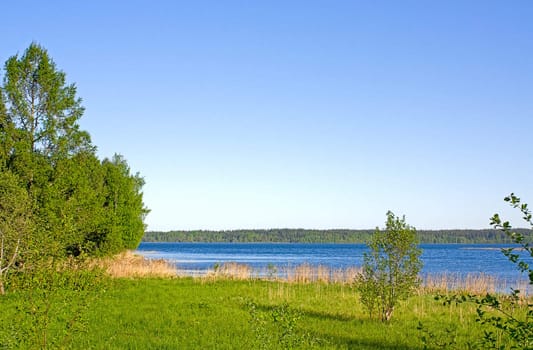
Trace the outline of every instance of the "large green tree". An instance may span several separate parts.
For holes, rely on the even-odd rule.
[[[79,121],[84,111],[80,99],[76,94],[76,85],[67,83],[65,73],[58,69],[46,50],[33,42],[22,54],[10,57],[5,64],[3,82],[0,91],[0,171],[12,173],[17,179],[18,186],[25,191],[35,225],[31,233],[32,240],[41,242],[41,254],[60,258],[69,255],[114,253],[126,248],[132,249],[138,245],[144,232],[144,218],[147,212],[142,200],[142,188],[144,181],[138,174],[132,175],[125,159],[119,156],[101,162],[97,156],[88,133],[80,129]]]
[[[88,133],[80,130],[78,122],[84,111],[80,98],[76,97],[76,88],[74,84],[66,84],[66,74],[58,69],[46,50],[36,43],[32,43],[23,54],[10,57],[5,64],[5,73],[2,91],[5,112],[3,138],[6,142],[3,152],[6,168],[19,176],[33,203],[37,225],[34,235],[44,242],[48,240],[47,248],[48,254],[63,255],[65,243],[72,240],[69,220],[56,220],[50,207],[59,205],[66,207],[67,201],[57,202],[59,194],[51,192],[55,190],[60,192],[66,190],[56,186],[58,164],[82,152],[94,152]]]
[[[55,64],[49,56],[47,51],[36,43],[32,43],[27,49],[22,56],[15,55],[9,58],[5,65],[4,92],[6,96],[9,122],[14,123],[19,133],[14,137],[21,143],[21,147],[26,147],[28,151],[39,153],[48,157],[63,156],[68,153],[74,153],[81,149],[91,148],[89,133],[80,130],[78,122],[83,113],[84,109],[81,105],[81,99],[76,96],[76,86],[72,84],[66,84],[66,77],[65,73],[57,69]]]
[[[66,77],[65,73],[57,69],[55,64],[45,49],[33,42],[21,56],[15,55],[9,58],[5,65],[5,75],[2,90],[6,111],[4,121],[6,147],[5,154],[8,167],[20,176],[25,182],[31,195],[37,200],[42,199],[38,190],[44,188],[49,179],[54,164],[57,160],[76,153],[81,150],[92,149],[88,132],[80,130],[78,122],[83,113],[84,109],[81,105],[81,99],[76,96],[76,86],[72,84],[66,84]]]

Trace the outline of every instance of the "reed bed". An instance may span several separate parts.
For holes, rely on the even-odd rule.
[[[248,265],[244,264],[240,264],[233,262],[229,262],[221,265],[217,265],[212,269],[207,271],[203,277],[207,279],[220,279],[243,280],[253,279],[252,268]]]
[[[496,278],[492,276],[483,273],[462,275],[457,274],[444,273],[440,274],[427,274],[422,280],[421,288],[424,292],[439,293],[445,293],[453,291],[458,292],[468,292],[474,294],[478,294],[495,293],[498,289],[498,282]]]
[[[254,269],[245,264],[231,263],[225,263],[206,272],[197,274],[202,278],[211,279],[223,279],[240,280],[259,279],[284,282],[292,284],[306,284],[315,283],[348,285],[355,283],[358,275],[362,272],[360,267],[352,267],[344,269],[335,269],[322,265],[315,266],[308,264],[284,267],[279,269],[272,266],[260,269]],[[463,275],[455,273],[443,273],[441,274],[427,274],[421,277],[422,282],[418,290],[420,294],[437,293],[467,293],[475,295],[483,295],[489,293],[508,293],[513,288],[521,289],[523,297],[529,294],[527,281],[519,281],[511,285],[505,281],[484,273],[476,273]]]
[[[352,267],[345,269],[332,269],[323,265],[314,266],[307,264],[303,264],[293,267],[288,267],[284,269],[284,277],[283,279],[290,283],[314,283],[316,282],[330,284],[330,283],[337,284],[350,284],[355,282],[357,276],[361,271],[361,269],[357,267]]]
[[[98,259],[93,262],[94,266],[102,268],[111,276],[116,278],[131,277],[164,277],[168,278],[172,277],[176,277],[180,275],[178,270],[174,265],[163,259],[147,259],[130,251],[127,251],[108,258]]]
[[[113,257],[95,260],[94,265],[104,269],[111,277],[128,277],[132,278],[145,277],[163,277],[167,278],[183,276],[191,276],[208,280],[244,280],[259,279],[298,284],[320,283],[327,284],[354,284],[361,271],[361,267],[354,267],[333,269],[327,266],[321,265],[317,266],[306,264],[279,268],[273,265],[258,269],[254,269],[249,265],[232,262],[217,264],[208,270],[188,271],[181,270],[174,265],[163,259],[149,259],[128,251]],[[487,293],[508,293],[513,288],[521,290],[524,297],[530,294],[527,281],[520,281],[511,285],[488,274],[480,273],[463,275],[455,273],[442,273],[440,274],[427,274],[421,277],[422,282],[419,289],[419,294],[436,293],[449,293],[456,292],[483,295]]]
[[[194,275],[208,280],[219,279],[242,280],[258,279],[276,281],[299,284],[317,283],[334,284],[350,284],[354,282],[357,275],[360,271],[360,268],[334,269],[322,265],[316,266],[305,264],[280,268],[269,266],[265,268],[253,269],[248,265],[231,262],[220,265],[215,265],[213,268],[203,272],[196,270]]]
[[[528,282],[524,280],[520,280],[515,283],[511,284],[506,281],[484,273],[467,274],[465,275],[450,273],[443,273],[441,274],[428,274],[423,277],[420,291],[423,293],[439,293],[460,292],[478,295],[501,293],[507,293],[511,291],[511,288],[521,290],[524,297],[528,294]]]

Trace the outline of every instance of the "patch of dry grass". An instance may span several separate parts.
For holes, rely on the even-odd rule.
[[[111,257],[99,259],[94,261],[94,265],[103,269],[112,277],[119,278],[130,277],[128,278],[145,277],[175,277],[178,275],[178,271],[175,266],[162,259],[147,259],[130,251],[126,251]]]
[[[203,278],[216,280],[214,279],[245,280],[252,279],[252,269],[249,265],[232,262],[228,262],[216,267],[212,270],[207,271]]]
[[[295,267],[290,267],[285,270],[286,280],[290,283],[310,283],[317,282],[329,284],[329,283],[342,284],[353,284],[357,276],[361,271],[359,267],[355,267],[344,269],[332,269],[326,266],[321,265],[317,266],[313,266],[308,264],[303,264]]]
[[[228,262],[200,274],[199,278],[209,280],[237,280],[266,279],[274,281],[281,281],[298,284],[307,284],[317,282],[327,284],[353,284],[361,270],[358,266],[346,269],[332,269],[326,266],[314,266],[305,264],[283,268],[277,274],[277,268],[274,272],[269,270],[257,271],[248,265],[232,262]],[[181,271],[175,266],[163,259],[148,259],[131,251],[127,251],[111,257],[94,260],[91,265],[104,269],[110,277],[125,278],[156,277],[170,278],[181,276],[188,276],[187,272]],[[481,273],[462,276],[458,274],[430,274],[423,276],[421,285],[419,289],[420,294],[437,293],[464,292],[477,295],[483,295],[487,293],[496,293],[509,289],[502,285],[501,281],[490,275]],[[520,290],[527,290],[527,286],[520,285]]]
[[[509,291],[511,287],[517,288],[523,291],[527,291],[527,283],[524,281],[519,281],[517,286],[506,285],[505,281],[500,280],[493,276],[483,273],[475,273],[464,275],[449,273],[442,273],[440,274],[429,274],[423,277],[420,291],[422,294],[427,293],[438,293],[461,292],[477,295],[484,295],[488,293],[495,294]]]

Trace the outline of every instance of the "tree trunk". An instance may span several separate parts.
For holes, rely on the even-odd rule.
[[[393,310],[394,312],[394,307],[390,307],[385,310],[385,320],[388,321],[392,318]]]

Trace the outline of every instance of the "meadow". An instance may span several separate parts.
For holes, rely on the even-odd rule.
[[[363,308],[353,285],[349,283],[306,282],[271,280],[243,279],[226,275],[211,275],[203,278],[181,277],[168,277],[172,270],[160,262],[146,262],[124,254],[122,258],[128,263],[106,264],[108,274],[121,277],[102,276],[97,288],[91,290],[90,286],[83,286],[77,291],[58,290],[45,296],[49,301],[44,304],[35,303],[36,291],[17,291],[0,298],[1,316],[0,344],[5,348],[132,349],[331,349],[470,349],[484,332],[476,320],[475,304],[445,304],[434,299],[436,289],[420,289],[419,293],[399,305],[392,320],[386,323],[370,318]]]
[[[306,284],[263,281],[221,280],[204,280],[189,278],[146,278],[128,279],[122,278],[109,281],[107,286],[90,305],[83,315],[85,326],[69,335],[68,342],[63,342],[62,314],[51,317],[48,338],[57,340],[56,345],[76,349],[242,349],[281,348],[382,349],[422,349],[422,332],[416,329],[420,321],[434,331],[443,332],[446,328],[452,330],[460,348],[465,348],[467,344],[479,330],[474,320],[475,308],[468,305],[444,306],[433,300],[432,295],[421,295],[412,298],[398,308],[394,319],[388,323],[369,319],[362,308],[355,292],[350,285],[314,283]],[[3,322],[10,312],[16,312],[15,306],[20,304],[19,298],[25,298],[24,293],[13,293],[1,299]],[[282,314],[276,319],[275,313]]]

